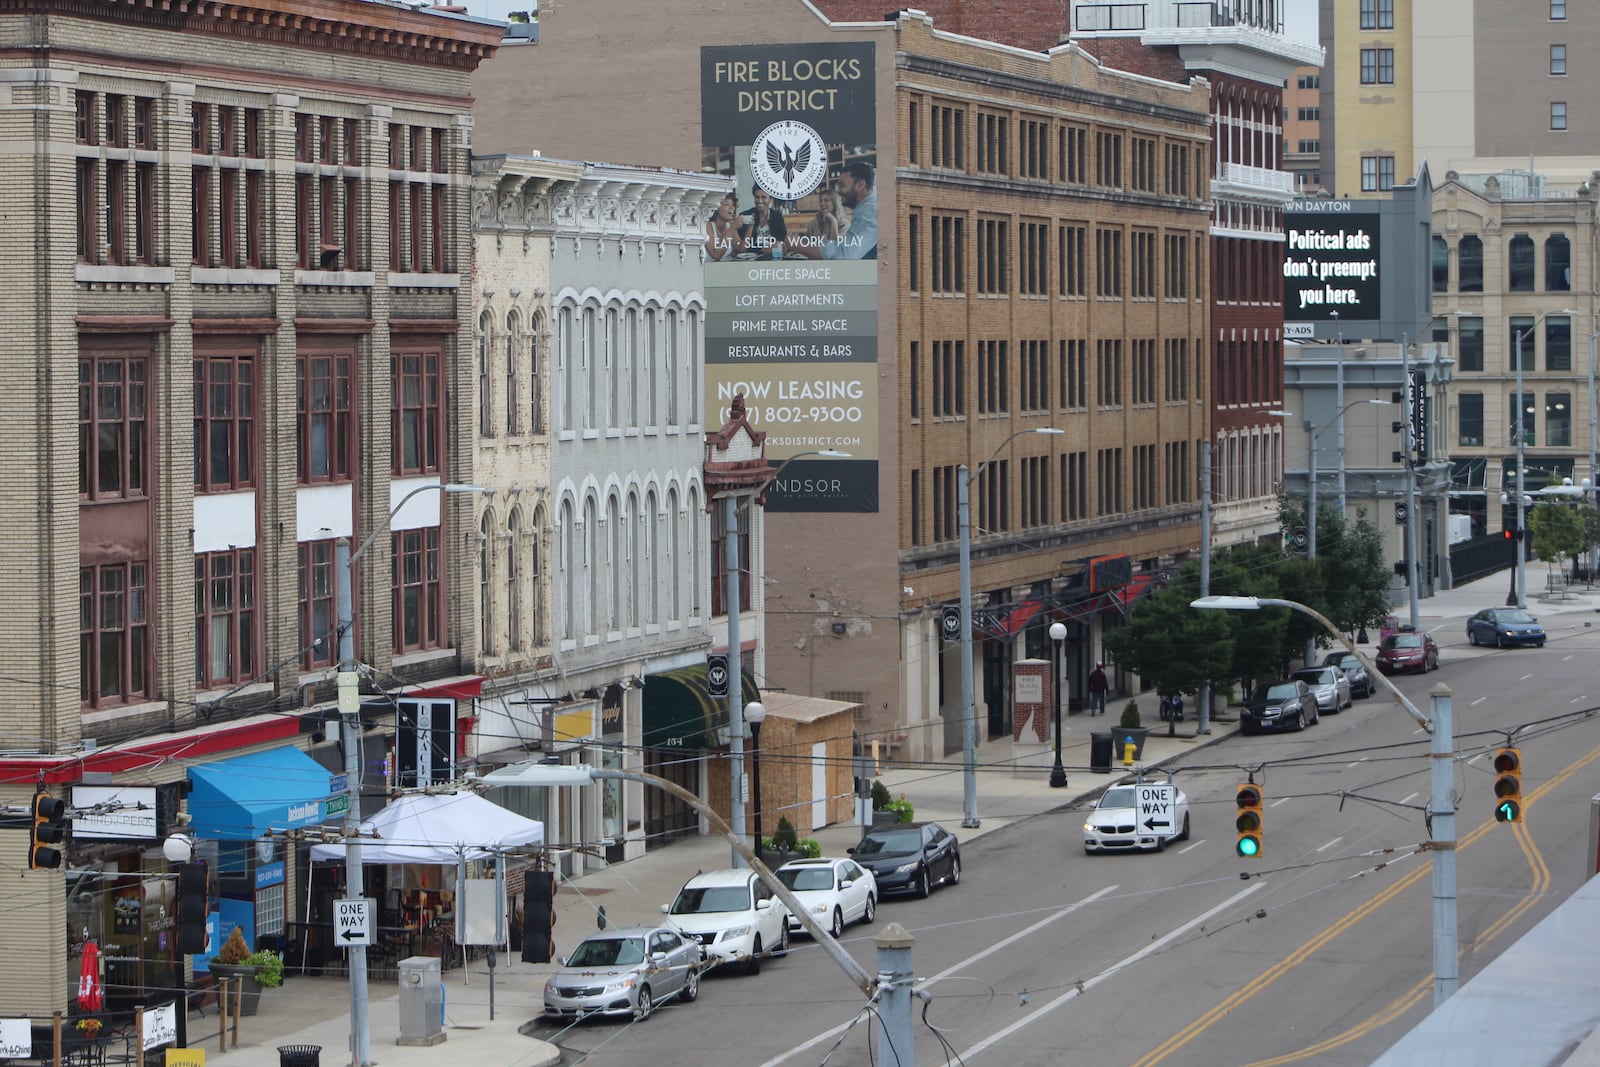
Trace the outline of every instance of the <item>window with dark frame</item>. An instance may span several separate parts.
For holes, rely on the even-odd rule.
[[[79,359],[79,493],[86,500],[141,499],[148,495],[149,435],[146,406],[147,358],[140,357],[92,356]]]
[[[201,690],[250,681],[256,675],[257,613],[255,549],[239,548],[195,555],[196,662],[195,681]]]
[[[1058,295],[1063,296],[1081,297],[1087,295],[1086,276],[1086,226],[1067,224],[1058,227]]]
[[[440,527],[395,531],[392,536],[393,552],[392,575],[394,632],[393,651],[398,654],[443,647],[445,640],[444,587]]]
[[[1566,101],[1555,101],[1550,104],[1550,130],[1555,131],[1565,131],[1568,127],[1568,109]]]
[[[996,295],[1008,292],[1009,281],[1008,276],[1008,222],[1002,219],[980,218],[978,222],[978,293]]]
[[[1555,233],[1546,237],[1544,248],[1544,289],[1548,292],[1564,292],[1571,290],[1571,245],[1567,235]]]
[[[335,539],[298,542],[298,608],[300,660],[302,669],[311,670],[335,665],[338,660],[338,647],[336,607]]]
[[[391,358],[393,380],[391,407],[392,473],[396,476],[439,473],[442,469],[441,447],[443,435],[443,415],[441,370],[442,354],[437,350],[417,350],[400,348]]]
[[[193,360],[194,390],[194,487],[197,494],[252,488],[256,483],[256,362],[254,352],[201,353]]]
[[[1565,44],[1552,44],[1550,50],[1549,74],[1553,76],[1567,76],[1567,49]]]
[[[1572,368],[1572,322],[1569,316],[1552,316],[1545,317],[1545,370],[1555,372],[1570,372]]]
[[[354,353],[308,352],[296,356],[297,396],[298,481],[301,485],[351,482],[353,475],[356,440],[356,420],[353,371]]]
[[[1457,347],[1458,363],[1457,370],[1463,372],[1480,372],[1484,370],[1484,322],[1483,317],[1458,317],[1457,324]]]
[[[1509,363],[1510,369],[1515,370],[1519,365],[1524,372],[1536,371],[1536,338],[1534,328],[1535,320],[1534,316],[1515,315],[1510,317],[1508,322],[1510,349],[1511,353]]]
[[[1481,447],[1484,443],[1484,396],[1480,393],[1459,393],[1458,398],[1458,445],[1465,447]]]
[[[1483,249],[1481,237],[1469,233],[1458,240],[1457,252],[1458,292],[1483,292]]]
[[[149,562],[140,560],[79,567],[80,647],[80,700],[88,708],[103,708],[148,699],[152,682],[149,624]]]

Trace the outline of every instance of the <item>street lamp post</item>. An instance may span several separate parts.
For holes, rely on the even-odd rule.
[[[976,770],[977,731],[972,654],[972,613],[970,503],[970,485],[996,458],[1011,441],[1026,434],[1061,435],[1065,430],[1052,427],[1019,429],[1006,437],[988,458],[969,474],[965,463],[957,469],[960,599],[960,665],[962,689],[964,766],[963,773],[963,828],[977,828],[980,824],[977,809]]]
[[[1523,390],[1523,369],[1522,345],[1524,338],[1531,337],[1538,324],[1552,312],[1540,313],[1527,327],[1515,332],[1512,356],[1515,361],[1516,379],[1516,413],[1513,425],[1516,448],[1516,479],[1517,533],[1513,588],[1507,600],[1507,606],[1526,607],[1526,568],[1527,548],[1525,519],[1525,456],[1526,434],[1524,426],[1527,405]],[[1576,315],[1577,311],[1565,307],[1557,314]]]
[[[1308,420],[1308,484],[1307,559],[1317,559],[1318,535],[1318,440],[1321,434],[1335,425],[1339,427],[1339,511],[1342,523],[1346,514],[1344,491],[1346,462],[1343,444],[1344,428],[1344,416],[1349,409],[1364,404],[1388,406],[1392,401],[1377,398],[1363,398],[1342,406],[1333,418],[1313,428]],[[1305,666],[1312,667],[1315,657],[1315,639],[1307,641]]]
[[[415,487],[394,506],[381,526],[371,532],[352,555],[348,538],[339,538],[335,546],[338,651],[337,704],[340,715],[349,797],[344,828],[346,840],[346,891],[351,900],[364,897],[364,875],[360,834],[362,761],[359,749],[361,733],[359,682],[353,637],[352,568],[380,534],[389,530],[393,521],[409,501],[424,492],[460,493],[489,492],[484,486],[449,483],[433,483]],[[352,1056],[355,1067],[371,1067],[369,1007],[365,945],[353,945],[348,948]]]
[[[730,791],[730,819],[733,834],[742,838],[745,832],[743,745],[743,674],[740,627],[741,606],[738,525],[738,495],[730,492],[724,498],[724,533],[725,593],[728,618],[728,684]],[[774,469],[766,484],[774,481],[791,462],[806,457],[849,458],[850,453],[825,449],[800,452],[787,458]],[[731,862],[733,867],[745,866],[744,856],[735,848]]]
[[[1597,472],[1597,445],[1600,441],[1597,437],[1596,404],[1597,399],[1596,382],[1596,339],[1600,337],[1600,332],[1590,333],[1588,340],[1588,378],[1589,476],[1586,481],[1589,491],[1586,495],[1588,505],[1593,508],[1600,504],[1600,476]],[[1600,543],[1590,540],[1587,573],[1588,582],[1592,585],[1595,580],[1595,572],[1600,560],[1596,558],[1600,551]]]
[[[752,745],[751,754],[753,786],[752,790],[753,810],[753,850],[759,858],[762,851],[762,815],[763,807],[760,772],[760,728],[766,716],[766,708],[762,703],[754,701],[744,707],[744,717],[751,729]]]
[[[1456,991],[1458,983],[1458,957],[1455,807],[1452,794],[1454,758],[1451,691],[1442,684],[1436,685],[1430,693],[1433,715],[1431,719],[1420,712],[1376,665],[1322,614],[1304,604],[1290,600],[1244,596],[1207,596],[1191,601],[1191,608],[1253,611],[1263,607],[1284,607],[1314,618],[1365,665],[1369,673],[1431,737],[1431,787],[1428,817],[1430,831],[1429,852],[1433,866],[1434,1006],[1438,1007]]]
[[[1067,627],[1059,621],[1051,624],[1048,632],[1054,646],[1054,677],[1053,681],[1054,705],[1054,761],[1049,780],[1049,787],[1062,788],[1069,784],[1062,760],[1062,663],[1063,643],[1067,635]]]

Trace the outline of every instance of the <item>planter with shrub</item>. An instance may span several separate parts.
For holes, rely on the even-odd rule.
[[[1148,731],[1142,725],[1142,719],[1136,700],[1130,700],[1124,709],[1117,729],[1113,731],[1114,746],[1113,759],[1118,760],[1123,758],[1126,744],[1132,743],[1135,747],[1133,755],[1136,760],[1142,758],[1143,747]]]
[[[282,984],[283,964],[282,957],[270,950],[250,952],[240,927],[235,927],[219,953],[210,962],[211,973],[220,981],[224,979],[240,979],[242,983],[239,1010],[240,1016],[252,1016],[257,1014],[262,989],[278,987]]]

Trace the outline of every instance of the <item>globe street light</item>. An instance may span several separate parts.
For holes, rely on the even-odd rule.
[[[1434,1000],[1435,1008],[1455,993],[1458,984],[1455,808],[1452,793],[1455,763],[1450,690],[1440,683],[1430,693],[1434,715],[1431,720],[1414,707],[1388,677],[1329,620],[1310,606],[1291,600],[1245,596],[1205,596],[1190,602],[1196,609],[1255,610],[1264,607],[1283,607],[1313,617],[1367,667],[1368,671],[1431,736],[1431,789],[1427,824],[1431,832],[1428,848],[1433,864]]]
[[[962,828],[977,828],[980,824],[977,811],[976,771],[977,728],[972,657],[972,623],[970,486],[1012,440],[1028,434],[1060,435],[1066,432],[1053,426],[1017,430],[1004,439],[989,457],[969,474],[966,464],[959,465],[957,473],[960,589],[960,665],[962,686],[964,751]]]
[[[762,851],[762,800],[760,770],[760,728],[768,711],[760,701],[753,701],[743,708],[744,718],[751,728],[752,745],[751,754],[753,787],[752,792],[753,816],[754,852],[759,856]]]
[[[1054,704],[1054,764],[1050,773],[1049,784],[1051,788],[1061,788],[1069,785],[1062,761],[1062,724],[1061,715],[1062,661],[1063,643],[1067,635],[1067,627],[1057,620],[1049,628],[1049,635],[1054,644],[1054,678],[1053,682]]]

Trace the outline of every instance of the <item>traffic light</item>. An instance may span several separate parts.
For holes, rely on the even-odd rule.
[[[60,868],[62,861],[61,850],[52,846],[60,844],[65,839],[65,823],[66,807],[65,802],[44,792],[37,792],[32,800],[32,822],[30,834],[29,868],[35,870]]]
[[[1507,529],[1503,531],[1503,539],[1513,542],[1517,542],[1524,539],[1526,535],[1524,531],[1519,529]]]
[[[1236,846],[1236,856],[1252,858],[1260,855],[1262,844],[1262,791],[1256,784],[1238,785],[1236,798],[1238,810],[1236,825],[1238,836]]]
[[[1494,760],[1496,806],[1495,815],[1498,822],[1521,822],[1522,809],[1520,749],[1513,747],[1504,747],[1497,751]]]

